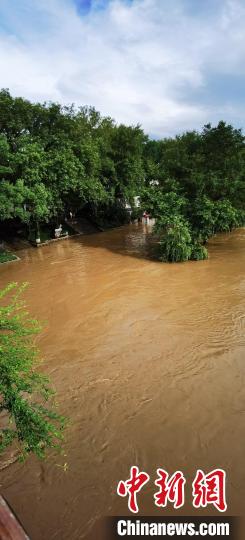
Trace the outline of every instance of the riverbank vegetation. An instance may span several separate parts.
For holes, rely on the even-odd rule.
[[[14,282],[0,292],[1,305],[0,310],[0,408],[1,418],[0,441],[0,454],[6,451],[9,447],[15,449],[19,458],[24,459],[28,453],[34,453],[40,458],[44,457],[47,448],[60,448],[60,443],[62,439],[62,432],[64,425],[64,418],[57,413],[54,406],[50,406],[50,400],[54,394],[50,386],[48,378],[37,371],[39,363],[39,352],[33,341],[34,336],[39,332],[40,327],[36,320],[30,318],[20,297],[24,287],[18,287]],[[9,294],[11,299],[7,301]]]
[[[171,138],[151,140],[139,126],[117,125],[110,117],[103,117],[91,107],[62,106],[56,103],[34,104],[22,98],[13,98],[7,90],[1,90],[0,95],[0,217],[3,234],[8,235],[10,231],[24,228],[27,235],[39,230],[42,224],[53,222],[57,224],[70,215],[79,214],[90,216],[103,227],[103,223],[122,224],[128,220],[128,213],[125,209],[125,202],[130,204],[135,216],[146,209],[156,220],[155,231],[159,239],[159,258],[164,261],[200,260],[207,257],[206,241],[216,232],[227,231],[244,223],[244,204],[245,152],[244,137],[241,131],[222,121],[214,128],[208,123],[201,132],[193,131]],[[134,196],[140,196],[141,210],[134,208]]]
[[[4,249],[0,249],[0,264],[3,263],[12,261],[17,260],[17,257],[12,253],[11,252]]]

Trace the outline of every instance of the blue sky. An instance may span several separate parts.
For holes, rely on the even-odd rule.
[[[51,100],[80,105],[93,105],[105,115],[110,115],[118,122],[141,125],[153,137],[173,135],[189,129],[200,129],[203,124],[209,122],[215,123],[221,118],[239,127],[245,127],[245,0],[159,0],[10,0],[0,0],[0,86],[9,88],[13,95],[21,95],[33,101],[46,101]]]

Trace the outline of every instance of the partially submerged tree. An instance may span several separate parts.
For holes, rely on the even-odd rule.
[[[160,254],[159,257],[161,261],[168,262],[177,262],[186,261],[191,258],[192,250],[192,240],[188,224],[184,222],[179,217],[175,216],[169,225],[166,225],[161,235],[159,245]]]
[[[33,341],[33,337],[41,330],[37,321],[30,318],[20,297],[25,285],[19,286],[13,282],[0,292],[1,305],[0,310],[0,447],[0,454],[14,443],[17,447],[20,458],[25,458],[28,453],[34,453],[40,458],[44,457],[47,448],[59,449],[63,436],[63,431],[65,419],[56,412],[54,405],[49,402],[54,394],[47,377],[37,371],[39,360],[39,352]],[[6,298],[10,293],[11,299],[6,306]]]

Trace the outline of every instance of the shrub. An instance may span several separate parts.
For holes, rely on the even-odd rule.
[[[176,217],[173,221],[171,225],[167,226],[160,237],[159,248],[159,260],[166,262],[180,262],[189,260],[191,256],[192,251],[190,230],[187,223]],[[158,232],[160,232],[158,227]]]
[[[0,263],[3,263],[11,261],[18,259],[17,258],[14,254],[8,251],[2,250],[0,250]]]
[[[205,246],[197,242],[194,242],[192,245],[191,256],[191,260],[196,260],[196,261],[200,260],[204,260],[208,258],[208,252]]]
[[[225,200],[216,201],[215,210],[215,226],[216,232],[229,232],[235,227],[239,226],[239,214],[238,210],[233,207],[229,200]]]

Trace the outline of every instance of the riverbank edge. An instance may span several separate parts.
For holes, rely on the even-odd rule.
[[[20,257],[19,257],[15,254],[8,250],[4,250],[3,254],[4,253],[8,255],[8,254],[12,257],[8,260],[2,261],[0,259],[0,265],[8,264],[11,263],[21,260]]]

